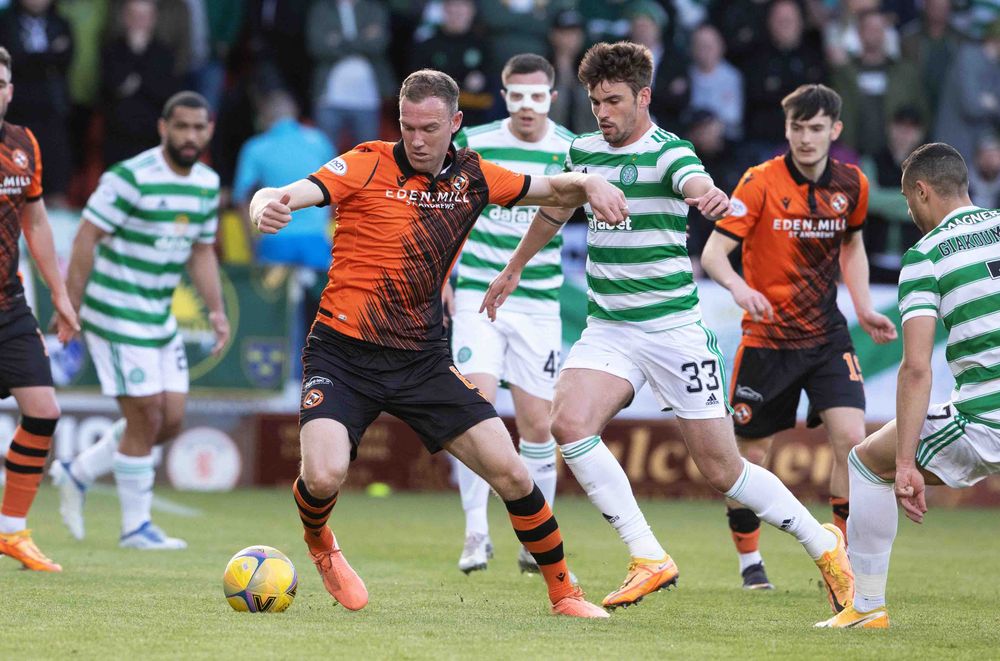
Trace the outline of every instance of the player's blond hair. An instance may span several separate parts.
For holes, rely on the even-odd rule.
[[[444,72],[432,69],[422,69],[412,73],[403,81],[399,95],[400,102],[405,99],[414,103],[419,103],[430,97],[438,98],[444,101],[452,114],[458,112],[459,87],[453,78]]]

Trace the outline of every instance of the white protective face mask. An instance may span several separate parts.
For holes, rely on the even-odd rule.
[[[509,113],[513,114],[519,111],[523,108],[527,108],[541,114],[547,114],[551,106],[551,87],[547,84],[514,84],[506,86],[506,106]],[[544,101],[538,102],[533,100],[532,94],[544,93]],[[522,98],[516,101],[511,100],[511,93],[520,94]]]

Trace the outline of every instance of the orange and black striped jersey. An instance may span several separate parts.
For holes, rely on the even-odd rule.
[[[21,233],[21,215],[26,204],[38,200],[42,194],[42,161],[37,141],[28,128],[0,121],[0,279],[0,312],[7,312],[16,306],[24,304],[24,292],[18,273],[19,251],[18,245]]]
[[[810,181],[799,172],[789,154],[775,158],[747,170],[732,195],[733,214],[718,221],[714,230],[742,242],[743,275],[749,286],[765,295],[774,308],[774,318],[768,322],[754,322],[747,313],[743,318],[743,345],[755,347],[792,349],[822,345],[832,333],[847,326],[836,302],[837,284],[840,274],[839,258],[842,241],[847,234],[862,229],[867,211],[869,187],[867,177],[856,167],[830,158],[824,171],[816,182]]]
[[[376,345],[412,350],[438,345],[445,340],[441,290],[477,217],[489,203],[511,208],[528,190],[531,177],[510,171],[482,159],[472,149],[450,149],[444,170],[435,177],[415,171],[408,161],[402,143],[375,141],[364,143],[320,168],[308,178],[321,188],[326,203],[337,204],[333,257],[316,321],[340,333]]]

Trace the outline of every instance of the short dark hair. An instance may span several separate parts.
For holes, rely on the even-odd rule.
[[[197,109],[202,108],[211,114],[211,107],[207,100],[200,94],[196,92],[187,90],[179,92],[170,97],[164,105],[161,116],[165,120],[169,120],[176,108],[181,107]]]
[[[968,188],[968,169],[962,156],[955,148],[945,143],[937,142],[922,145],[913,151],[902,163],[902,182],[904,189],[910,189],[918,180],[923,181],[943,197],[955,197],[964,194]]]
[[[422,69],[409,74],[401,85],[399,97],[401,103],[404,98],[415,103],[423,102],[426,98],[435,97],[443,100],[453,114],[458,111],[459,87],[453,78],[444,72],[432,69]]]
[[[811,119],[818,114],[824,114],[828,116],[835,122],[839,120],[842,106],[842,99],[836,91],[822,84],[807,84],[801,86],[783,98],[781,103],[786,119],[799,121]]]
[[[582,59],[578,72],[578,78],[589,90],[601,82],[622,82],[627,84],[634,94],[638,94],[641,89],[651,86],[653,69],[652,53],[646,46],[626,41],[622,41],[612,44],[601,42],[590,47]]]
[[[12,74],[12,59],[7,49],[1,46],[0,47],[0,66],[6,66],[9,72]]]
[[[524,74],[528,74],[538,72],[543,72],[546,76],[550,84],[554,83],[555,77],[555,70],[551,63],[546,59],[539,55],[531,53],[523,53],[511,57],[506,63],[501,74],[501,80],[505,82],[509,75]]]

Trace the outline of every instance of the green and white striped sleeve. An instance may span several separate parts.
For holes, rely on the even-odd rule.
[[[674,193],[683,198],[683,186],[691,179],[697,177],[706,177],[711,179],[704,166],[694,151],[690,142],[679,140],[668,143],[667,147],[657,159],[657,166],[663,169],[664,174],[662,178],[663,183],[670,186]]]
[[[91,195],[82,213],[82,218],[108,233],[112,233],[119,227],[123,225],[140,199],[140,191],[133,173],[123,165],[119,163],[108,169],[102,176],[98,186]]]
[[[934,264],[930,257],[915,248],[911,248],[904,254],[899,281],[898,298],[901,317],[903,323],[909,319],[920,316],[939,316],[940,298],[938,281],[934,271]]]
[[[219,196],[218,192],[208,201],[209,209],[208,214],[197,239],[197,243],[208,244],[215,244],[217,235],[219,222]]]

